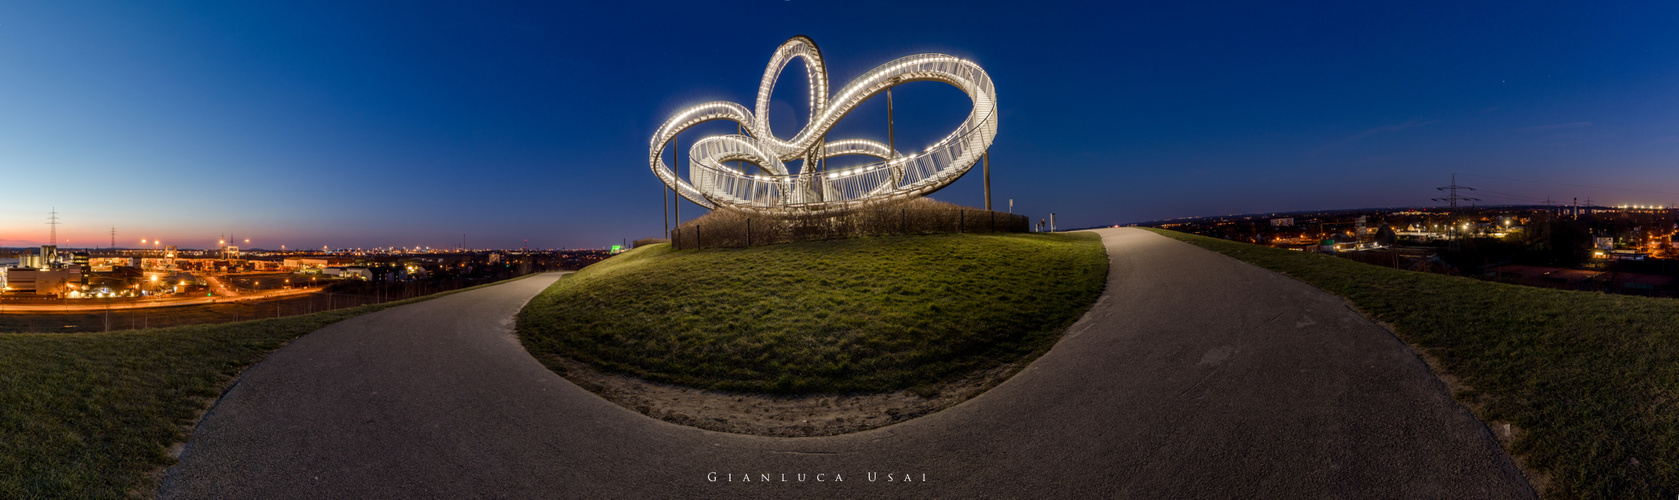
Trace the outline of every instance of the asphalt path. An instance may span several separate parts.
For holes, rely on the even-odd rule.
[[[695,497],[1190,498],[1218,497],[1533,498],[1533,492],[1486,427],[1456,401],[1416,355],[1384,329],[1350,310],[1343,300],[1297,281],[1175,240],[1134,229],[1100,229],[1111,263],[1106,290],[1094,307],[1051,351],[999,387],[942,412],[871,431],[819,438],[773,438],[719,433],[658,421],[605,401],[550,372],[524,351],[511,334],[512,315],[559,276],[545,275],[368,314],[305,335],[248,370],[206,415],[161,486],[164,498],[691,498]]]

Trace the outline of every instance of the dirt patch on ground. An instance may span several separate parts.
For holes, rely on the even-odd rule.
[[[883,394],[780,396],[718,392],[650,382],[624,375],[600,372],[585,364],[561,357],[550,357],[548,364],[563,366],[559,373],[569,380],[621,406],[661,420],[720,432],[777,437],[803,437],[837,435],[885,426],[939,411],[967,400],[999,384],[1014,374],[1029,361],[1012,363],[981,371],[931,390],[907,390]]]

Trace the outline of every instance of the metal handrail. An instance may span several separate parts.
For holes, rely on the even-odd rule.
[[[680,112],[660,127],[650,144],[649,164],[660,179],[684,197],[707,208],[724,208],[775,215],[809,215],[844,210],[867,204],[919,197],[947,186],[973,167],[993,142],[997,129],[994,85],[988,75],[973,62],[944,54],[921,54],[899,58],[871,70],[828,97],[825,93],[827,75],[813,41],[797,36],[782,45],[773,56],[760,89],[757,113],[747,111],[743,105],[723,101],[703,103]],[[933,146],[906,156],[878,142],[858,139],[825,142],[827,131],[859,104],[895,85],[913,81],[941,81],[957,87],[972,98],[975,106],[961,126]],[[784,66],[799,56],[805,58],[811,75],[813,116],[810,124],[787,141],[773,136],[765,119],[769,93]],[[748,134],[709,137],[694,143],[688,154],[689,180],[681,179],[661,158],[665,146],[681,131],[711,120],[737,121]],[[845,155],[861,155],[879,158],[878,162],[827,172],[809,171],[812,160]],[[739,160],[757,165],[765,174],[750,175],[724,163]],[[791,173],[782,162],[797,159],[806,160],[805,172]]]

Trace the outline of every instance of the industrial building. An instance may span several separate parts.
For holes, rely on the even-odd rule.
[[[3,283],[5,293],[10,294],[43,295],[61,297],[82,283],[83,275],[80,268],[72,266],[54,269],[12,268],[0,269],[0,279]]]

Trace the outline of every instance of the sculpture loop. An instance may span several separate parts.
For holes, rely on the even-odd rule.
[[[755,110],[727,101],[706,102],[681,111],[660,126],[650,144],[649,163],[656,176],[683,197],[706,208],[745,211],[771,216],[819,215],[856,208],[862,205],[920,197],[941,189],[965,174],[991,145],[997,131],[995,89],[987,73],[973,62],[943,54],[918,54],[897,59],[870,70],[830,95],[825,65],[815,43],[807,37],[796,36],[779,46],[772,56],[760,84]],[[913,81],[939,81],[957,87],[971,98],[975,107],[957,129],[927,149],[906,154],[873,140],[854,139],[827,141],[827,132],[856,106],[892,86]],[[811,117],[806,126],[785,141],[773,133],[766,116],[772,92],[783,69],[796,58],[803,58],[809,76]],[[688,152],[688,179],[683,179],[661,159],[664,148],[678,133],[712,119],[738,122],[747,134],[714,136],[697,141]],[[882,161],[827,172],[810,168],[817,160],[844,155],[864,155]],[[752,175],[726,163],[740,161],[758,166],[763,173]],[[804,162],[800,172],[789,172],[783,162],[798,159]]]

